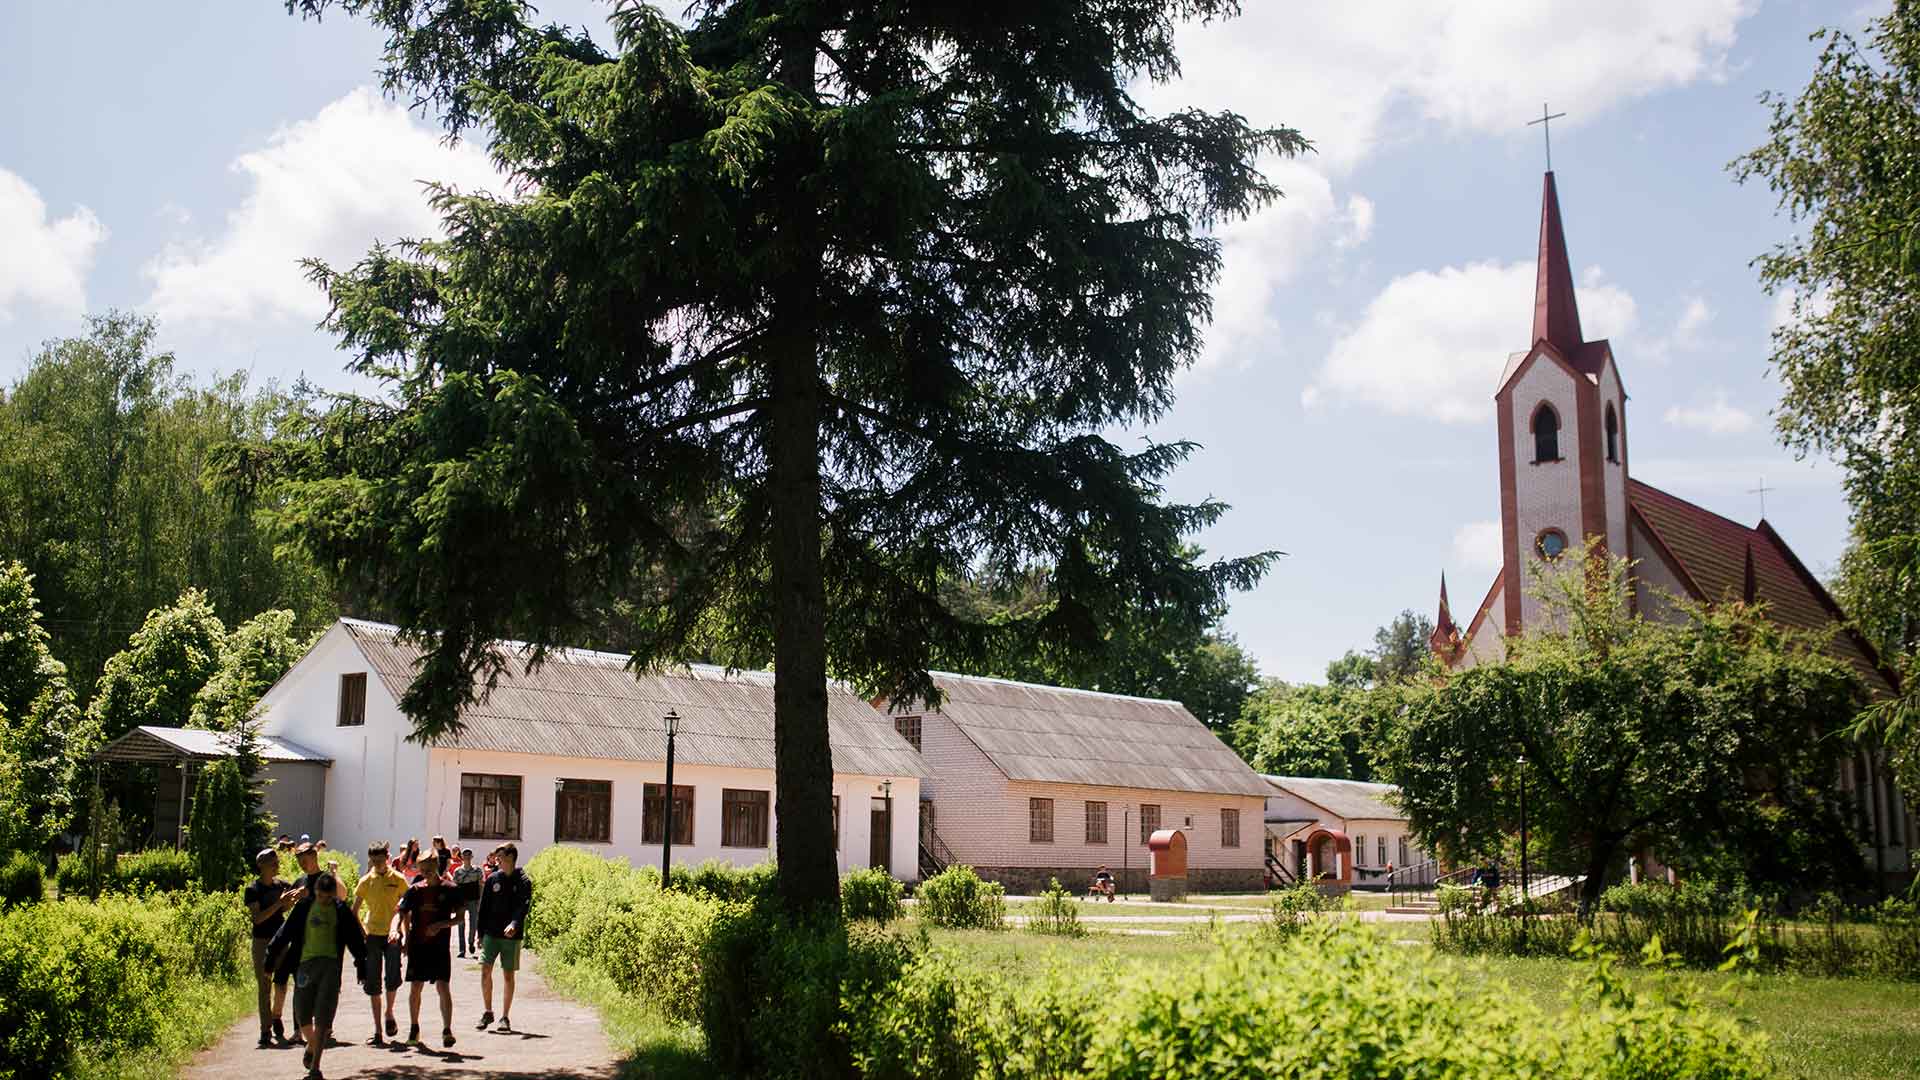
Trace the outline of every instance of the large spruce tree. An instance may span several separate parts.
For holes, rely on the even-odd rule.
[[[1175,25],[1235,14],[1234,0],[695,0],[682,25],[642,2],[615,5],[611,49],[565,28],[536,26],[526,4],[464,0],[288,0],[290,12],[359,14],[386,32],[385,85],[435,112],[451,137],[482,136],[508,180],[503,196],[435,189],[447,237],[377,249],[351,269],[313,268],[334,305],[327,324],[390,394],[338,405],[295,461],[293,524],[316,555],[390,606],[429,652],[403,703],[424,739],[449,730],[501,661],[492,643],[506,635],[549,646],[600,620],[608,596],[619,597],[636,663],[774,655],[777,840],[783,898],[797,912],[834,898],[826,687],[831,675],[893,698],[931,696],[928,658],[989,654],[1003,633],[1097,642],[1115,598],[1181,610],[1202,608],[1259,573],[1264,556],[1194,565],[1177,541],[1223,508],[1164,504],[1158,483],[1192,448],[1181,444],[1122,449],[1100,434],[1156,418],[1172,401],[1171,378],[1198,355],[1221,251],[1206,230],[1275,199],[1258,160],[1304,149],[1298,133],[1199,110],[1149,116],[1128,88],[1177,76]],[[988,625],[941,604],[943,576],[1050,565],[1045,618]]]

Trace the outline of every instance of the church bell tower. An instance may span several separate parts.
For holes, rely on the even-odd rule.
[[[1554,173],[1544,175],[1531,347],[1510,357],[1496,395],[1501,493],[1503,564],[1499,609],[1492,612],[1509,635],[1519,635],[1537,614],[1538,601],[1527,594],[1526,561],[1555,561],[1595,537],[1612,553],[1627,554],[1627,462],[1626,395],[1607,340],[1586,341],[1582,333]]]

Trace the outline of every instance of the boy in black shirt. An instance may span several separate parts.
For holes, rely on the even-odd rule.
[[[452,999],[449,985],[451,970],[451,931],[460,902],[457,887],[444,883],[436,856],[424,853],[419,860],[419,873],[399,902],[398,909],[403,915],[404,941],[406,956],[406,979],[411,985],[409,1000],[411,1024],[408,1041],[418,1044],[421,998],[424,985],[431,982],[437,987],[443,1021],[443,1047],[452,1048],[456,1041],[451,1029]]]
[[[262,1048],[272,1047],[277,1039],[285,1040],[282,1018],[287,988],[287,979],[275,975],[269,962],[269,943],[284,921],[285,913],[305,895],[303,890],[278,878],[279,858],[271,848],[259,852],[254,859],[259,878],[245,888],[243,899],[252,921],[251,946],[252,965],[257,989],[257,1008],[261,1031],[258,1045]]]
[[[500,846],[494,854],[500,868],[482,880],[479,907],[479,925],[481,936],[481,986],[483,998],[483,1015],[478,1026],[482,1031],[492,1023],[492,969],[497,960],[502,970],[504,986],[499,1031],[511,1032],[510,1013],[525,924],[532,898],[532,882],[517,866],[517,848],[510,843]]]

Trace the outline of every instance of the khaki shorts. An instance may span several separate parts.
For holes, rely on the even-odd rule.
[[[492,965],[497,960],[501,969],[509,972],[516,971],[519,965],[522,940],[518,938],[506,938],[487,934],[483,939],[480,959],[483,966]]]

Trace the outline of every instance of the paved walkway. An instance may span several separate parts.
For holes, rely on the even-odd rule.
[[[374,1047],[364,1043],[372,1029],[365,996],[352,986],[344,986],[334,1036],[347,1044],[328,1047],[321,1065],[328,1080],[356,1077],[410,1077],[461,1080],[484,1077],[496,1080],[609,1080],[616,1076],[618,1057],[602,1034],[599,1017],[590,1006],[555,996],[538,975],[539,960],[528,952],[517,980],[512,1035],[474,1029],[481,1008],[477,962],[455,958],[453,983],[455,1048],[441,1050],[437,996],[428,988],[422,998],[422,1036],[426,1046]],[[265,1080],[304,1077],[301,1047],[259,1049],[257,1021],[250,1015],[184,1070],[182,1076],[210,1080]],[[403,1039],[407,1032],[407,986],[403,985],[395,1012]],[[501,988],[495,972],[496,1006]]]

